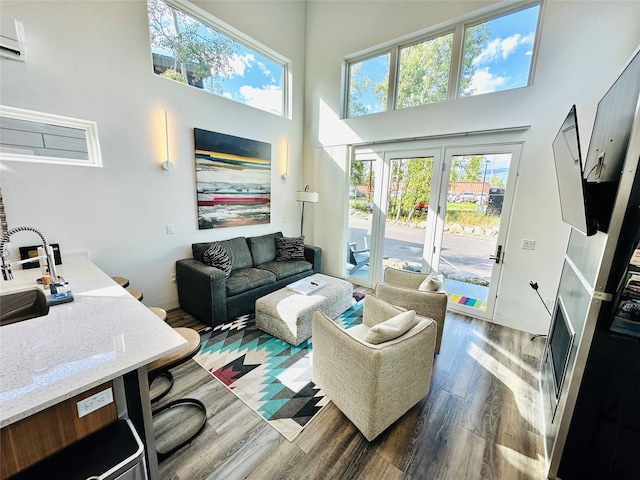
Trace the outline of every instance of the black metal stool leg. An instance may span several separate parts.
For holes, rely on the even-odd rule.
[[[151,398],[151,403],[155,403],[167,395],[172,388],[174,381],[173,375],[168,371],[164,371],[155,375],[149,379],[149,386],[151,387],[152,383],[158,378],[165,378],[169,381],[169,385],[162,391],[157,394]]]
[[[207,413],[205,405],[199,400],[191,398],[183,398],[171,402],[153,411],[152,414],[154,417],[164,411],[178,407],[190,405],[198,408],[202,413],[202,419],[196,430],[186,439],[165,452],[157,451],[157,457],[159,462],[165,459],[182,448],[193,440],[196,436],[200,434],[206,425],[207,417]]]

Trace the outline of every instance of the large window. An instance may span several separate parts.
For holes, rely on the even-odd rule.
[[[350,88],[348,110],[350,116],[357,116],[381,112],[387,110],[388,97],[388,91],[384,86],[388,82],[390,58],[390,54],[383,54],[361,61],[352,63],[349,68],[349,80]]]
[[[346,117],[354,117],[394,109],[399,109],[475,95],[528,86],[530,82],[534,43],[541,6],[537,3],[520,10],[497,14],[491,17],[451,24],[444,32],[418,36],[411,42],[388,46],[367,58],[357,57],[347,60]]]
[[[148,0],[149,23],[154,73],[161,76],[282,116],[287,116],[286,94],[287,82],[287,60],[277,58],[270,52],[254,43],[251,47],[228,34],[222,32],[224,26],[209,14],[185,2],[176,3],[180,9],[175,6],[171,0]]]
[[[412,45],[400,49],[397,95],[396,100],[396,108],[403,108],[421,105],[429,103],[446,101],[447,96],[453,39],[452,33]]]
[[[463,67],[459,89],[459,96],[468,96],[528,86],[533,52],[533,46],[539,13],[539,5],[496,18],[465,28],[465,37],[463,59]]]

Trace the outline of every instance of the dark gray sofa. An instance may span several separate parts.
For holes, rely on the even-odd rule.
[[[281,288],[304,277],[321,272],[321,248],[305,245],[305,260],[276,261],[276,253],[275,238],[283,236],[281,232],[271,234],[252,237],[239,237],[218,242],[224,246],[231,260],[232,270],[228,280],[221,269],[204,264],[204,253],[214,242],[192,244],[193,257],[176,261],[176,277],[180,307],[205,323],[214,326],[234,318],[254,311],[256,299]]]

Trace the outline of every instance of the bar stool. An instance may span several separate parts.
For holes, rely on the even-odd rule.
[[[168,316],[167,312],[163,309],[158,307],[147,307],[162,320],[167,323]]]
[[[187,341],[187,345],[177,352],[157,360],[147,366],[149,383],[150,386],[158,377],[163,377],[169,380],[169,386],[151,399],[151,402],[156,402],[168,394],[174,382],[173,376],[169,370],[193,358],[200,349],[200,336],[196,330],[189,328],[183,328],[181,327],[173,329],[178,333],[184,337]],[[164,412],[173,408],[183,406],[190,406],[194,407],[202,413],[202,419],[194,432],[186,439],[182,441],[165,452],[157,451],[157,456],[159,461],[163,460],[174,453],[193,440],[204,429],[207,419],[207,413],[205,405],[199,400],[192,398],[184,398],[172,401],[163,406],[152,411],[152,416],[155,418]]]
[[[141,290],[133,288],[126,288],[127,291],[139,301],[142,301],[143,297],[143,294]]]
[[[124,277],[115,276],[110,278],[122,287],[125,288],[129,286],[129,281],[128,279]]]

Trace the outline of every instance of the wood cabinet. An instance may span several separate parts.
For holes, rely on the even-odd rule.
[[[116,421],[117,417],[116,404],[112,402],[80,418],[78,413],[77,402],[92,396],[97,393],[113,387],[112,382],[107,382],[19,421],[0,429],[0,453],[2,460],[0,464],[0,478],[4,479],[57,452],[67,446]]]

